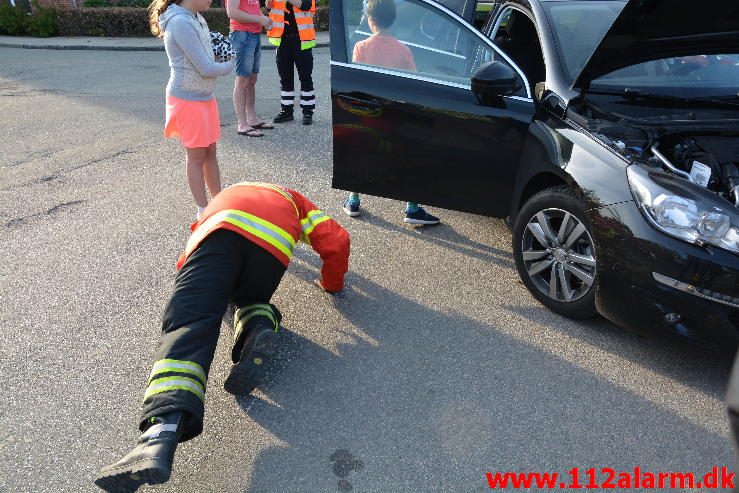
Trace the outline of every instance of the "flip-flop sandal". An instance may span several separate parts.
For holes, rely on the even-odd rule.
[[[263,137],[264,133],[260,132],[257,128],[251,128],[245,131],[237,131],[238,135],[253,137]]]
[[[252,128],[257,129],[275,129],[274,125],[268,122],[264,121],[263,121],[251,126]]]

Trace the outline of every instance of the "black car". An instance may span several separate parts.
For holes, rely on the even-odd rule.
[[[665,329],[704,343],[739,341],[739,1],[733,0],[498,0],[482,29],[473,27],[476,8],[465,1],[394,0],[395,21],[375,36],[385,36],[383,55],[365,56],[372,33],[360,0],[332,0],[330,10],[334,164],[333,187],[511,220],[515,264],[530,293],[554,312],[581,319],[599,313],[617,324],[637,330]],[[416,66],[399,66],[391,51],[410,50]]]

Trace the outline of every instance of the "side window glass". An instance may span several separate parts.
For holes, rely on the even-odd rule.
[[[546,81],[546,69],[540,42],[536,28],[532,20],[520,11],[513,8],[509,8],[502,12],[492,29],[490,36],[496,46],[512,60],[525,75],[531,86],[531,91],[533,94],[536,83]]]
[[[369,66],[469,86],[472,74],[484,63],[494,61],[506,62],[479,36],[471,28],[444,12],[420,0],[343,0],[347,46],[347,58],[353,64]]]
[[[513,10],[509,8],[507,9],[501,14],[493,27],[493,31],[490,33],[490,37],[496,45],[500,46],[500,45],[505,37],[505,30]]]

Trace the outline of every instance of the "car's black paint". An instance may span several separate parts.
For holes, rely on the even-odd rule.
[[[625,171],[629,162],[586,130],[566,108],[579,95],[563,75],[543,10],[537,1],[513,0],[498,2],[483,32],[489,34],[499,14],[511,5],[535,21],[546,65],[546,81],[531,81],[532,86],[539,82],[538,98],[501,98],[499,107],[479,104],[471,90],[385,74],[346,65],[346,51],[332,45],[332,60],[343,63],[331,65],[334,142],[333,187],[484,215],[515,218],[525,201],[539,191],[562,184],[568,185],[584,202],[596,247],[598,263],[596,306],[600,314],[620,325],[636,330],[664,329],[706,342],[712,340],[739,342],[739,309],[669,288],[653,280],[652,272],[731,296],[739,297],[739,256],[716,248],[703,248],[663,235],[648,224],[634,203]],[[345,42],[339,2],[332,2],[332,42]],[[678,325],[665,324],[665,316],[674,312],[682,316]]]
[[[390,82],[385,74],[334,65],[332,69],[333,125],[335,142],[333,186],[338,188],[488,215],[507,216],[518,160],[534,111],[533,103],[513,98],[502,98],[500,106],[482,106],[470,90],[395,76]]]
[[[733,347],[739,340],[739,309],[682,292],[657,282],[652,275],[656,273],[719,293],[737,297],[739,284],[739,259],[735,254],[715,248],[703,248],[663,235],[647,224],[633,200],[591,211],[591,218],[599,259],[599,272],[596,296],[596,305],[600,313],[618,325],[642,332],[657,329],[667,332],[676,332],[709,345]],[[672,313],[680,315],[681,319],[677,326],[665,323],[665,316]]]

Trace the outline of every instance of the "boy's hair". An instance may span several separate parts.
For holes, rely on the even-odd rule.
[[[373,19],[373,20],[380,29],[387,29],[394,23],[396,16],[396,8],[394,0],[367,0],[365,14]]]

